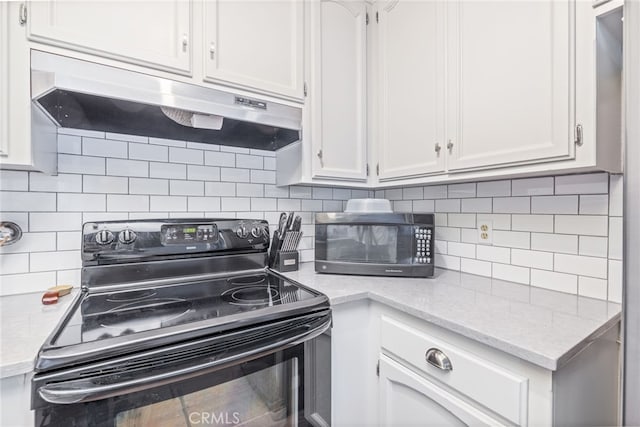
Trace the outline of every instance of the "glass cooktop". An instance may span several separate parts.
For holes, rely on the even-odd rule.
[[[257,316],[278,306],[315,298],[317,295],[287,280],[266,272],[261,274],[240,275],[209,280],[109,292],[89,292],[69,318],[61,332],[51,344],[55,347],[59,347],[92,342],[175,326],[214,319],[250,311]]]

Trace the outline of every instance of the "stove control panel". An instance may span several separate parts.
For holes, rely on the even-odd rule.
[[[156,256],[180,257],[188,254],[207,252],[214,256],[216,252],[266,251],[269,245],[269,230],[267,221],[247,219],[160,219],[156,220],[107,221],[84,223],[83,228],[82,256],[84,265],[90,265],[102,262],[134,262]]]

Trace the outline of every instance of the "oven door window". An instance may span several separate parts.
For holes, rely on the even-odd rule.
[[[399,260],[398,248],[399,230],[397,226],[375,225],[327,225],[326,244],[326,261],[333,261],[356,262],[366,263],[389,264],[397,264]]]
[[[304,415],[304,374],[303,345],[293,348],[176,383],[93,402],[68,405],[53,405],[38,411],[36,415],[36,426],[88,426],[135,427],[151,426],[155,427],[210,426],[290,426],[307,425]]]

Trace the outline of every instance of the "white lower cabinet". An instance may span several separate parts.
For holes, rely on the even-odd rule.
[[[34,425],[34,412],[30,409],[31,395],[31,379],[32,373],[24,374],[7,377],[0,379],[0,396],[3,396],[0,400],[0,425],[5,426],[29,426]]]
[[[503,425],[500,421],[490,417],[475,407],[456,397],[437,384],[413,372],[385,355],[381,355],[379,365],[380,383],[379,387],[380,395],[380,423],[384,425],[423,425],[455,426],[478,425],[494,426]]]

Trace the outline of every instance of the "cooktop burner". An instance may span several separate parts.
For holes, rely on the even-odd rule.
[[[102,292],[90,291],[82,300],[79,306],[53,343],[57,346],[65,346],[96,341],[179,325],[208,320],[250,311],[256,313],[278,305],[289,304],[316,297],[313,293],[268,272],[256,274],[228,277],[197,281],[173,283],[156,287],[140,288],[115,292]]]

